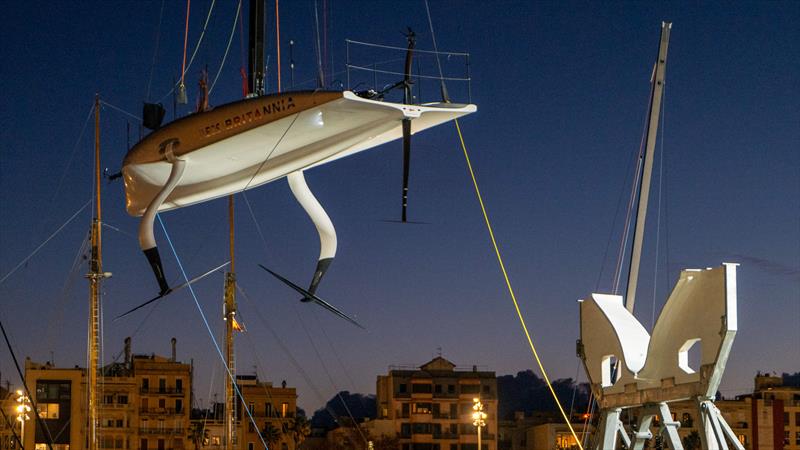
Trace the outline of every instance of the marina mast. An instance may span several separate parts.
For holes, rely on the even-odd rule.
[[[97,392],[99,361],[100,337],[99,329],[100,319],[100,288],[101,280],[110,276],[102,271],[101,203],[100,138],[100,104],[99,95],[96,94],[94,107],[95,125],[94,161],[95,165],[95,207],[91,230],[91,250],[90,271],[86,276],[89,280],[90,287],[88,337],[88,361],[87,380],[88,402],[88,450],[97,450],[97,428],[98,424],[97,403]]]

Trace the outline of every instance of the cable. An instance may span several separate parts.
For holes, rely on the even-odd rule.
[[[552,396],[562,415],[571,433],[581,450],[584,450],[554,390],[536,349],[522,314],[514,292],[499,249],[482,196],[480,192],[476,177],[472,166],[461,130],[458,119],[454,119],[455,125],[466,162],[476,194],[498,263],[504,278],[506,286],[514,305],[519,320],[528,342],[529,346]]]
[[[247,406],[245,400],[241,393],[230,369],[225,362],[225,358],[218,344],[211,328],[199,302],[180,259],[168,233],[161,217],[157,215],[160,224],[185,281],[197,308],[214,346],[223,364],[237,394],[243,405]],[[243,408],[247,413],[251,422],[255,428],[259,428],[248,407]],[[266,450],[270,449],[269,448],[261,435],[258,433],[260,439]]]
[[[162,23],[165,0],[162,0],[161,5],[158,24],[156,32],[156,40],[155,47],[151,64],[150,73],[148,81],[146,95],[146,99],[149,101],[150,94],[153,75],[155,69],[156,61],[158,53],[160,40],[160,32]]]
[[[33,396],[28,388],[24,375],[20,368],[17,358],[1,320],[0,318],[0,331],[1,331],[8,349],[29,401],[30,401],[38,426],[45,431],[46,437],[46,443],[49,450],[53,450],[52,443],[52,437],[49,428],[38,413],[39,410]]]
[[[241,12],[241,8],[242,2],[239,0],[233,25],[222,61],[212,84],[208,91],[209,97],[212,92],[215,86],[226,61],[236,29],[238,20],[239,20]]]
[[[119,107],[109,103],[103,100],[100,100],[100,104],[104,106],[107,106],[133,119],[139,122],[142,122],[142,118],[139,117]]]
[[[210,18],[215,5],[216,0],[212,0],[201,34],[196,45],[188,63],[185,69],[182,73],[182,77],[190,69],[201,44],[203,40],[207,27]],[[180,86],[180,82],[176,82],[172,87],[159,101],[158,103],[163,102],[168,96],[172,95],[176,87]]]
[[[51,240],[89,205],[94,201],[90,200],[76,211],[73,215],[38,246],[27,256],[10,271],[0,279],[0,285],[6,280],[35,255]]]

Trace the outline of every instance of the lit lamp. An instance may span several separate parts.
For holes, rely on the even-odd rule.
[[[473,398],[473,411],[472,416],[473,420],[473,424],[477,429],[477,441],[478,445],[477,449],[481,450],[481,427],[486,426],[485,419],[487,418],[487,414],[483,410],[483,404],[481,403],[479,398]]]
[[[29,403],[29,398],[23,394],[23,392],[19,390],[16,391],[17,396],[16,400],[18,404],[16,407],[16,412],[17,414],[16,419],[20,424],[20,446],[23,447],[22,442],[24,438],[24,425],[26,421],[31,420],[28,414],[31,410]]]

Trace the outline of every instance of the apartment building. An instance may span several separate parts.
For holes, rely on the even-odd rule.
[[[391,368],[387,375],[377,376],[377,419],[391,421],[393,430],[399,441],[401,450],[476,450],[478,446],[477,431],[472,418],[474,398],[480,399],[487,417],[481,432],[481,450],[497,450],[497,385],[495,373],[490,371],[478,371],[476,365],[470,370],[457,369],[455,364],[439,356],[419,367]]]

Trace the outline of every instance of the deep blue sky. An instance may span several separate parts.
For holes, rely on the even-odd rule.
[[[521,308],[552,378],[573,377],[579,372],[573,346],[578,333],[577,299],[596,289],[609,291],[621,227],[616,203],[631,179],[629,164],[639,144],[661,20],[673,20],[664,111],[662,204],[656,244],[658,183],[655,187],[636,315],[649,327],[654,302],[660,308],[680,269],[739,262],[739,331],[723,385],[726,396],[750,390],[755,371],[797,371],[800,367],[800,81],[800,4],[768,2],[717,5],[688,3],[432,2],[431,9],[440,49],[471,52],[472,93],[479,110],[461,123]],[[374,393],[375,377],[392,364],[422,364],[438,352],[461,366],[480,365],[503,375],[535,367],[492,252],[452,124],[415,136],[411,181],[410,217],[429,225],[400,225],[381,221],[398,218],[402,150],[398,142],[307,172],[307,180],[333,220],[339,235],[339,253],[318,294],[355,316],[369,329],[361,331],[310,305],[299,305],[294,295],[255,266],[261,262],[305,284],[318,254],[317,234],[282,180],[246,194],[267,240],[264,246],[240,195],[237,214],[237,273],[251,300],[239,297],[241,317],[250,331],[238,337],[238,371],[297,386],[300,406],[315,410],[338,389]],[[0,277],[6,274],[91,197],[92,123],[79,138],[96,91],[106,102],[138,115],[146,93],[161,2],[14,2],[5,8],[0,61]],[[221,365],[188,291],[169,297],[154,310],[112,324],[111,318],[156,293],[155,283],[134,238],[138,221],[124,212],[122,184],[104,184],[104,222],[122,231],[104,230],[105,269],[115,274],[105,285],[105,362],[121,352],[123,337],[133,335],[134,352],[168,354],[170,337],[177,337],[179,359],[195,359],[197,396],[206,402],[221,389]],[[20,355],[44,362],[53,350],[57,365],[85,364],[86,264],[70,272],[91,218],[86,210],[0,288],[0,314]],[[333,2],[329,2],[329,56],[337,73],[344,67],[344,38],[404,46],[402,31],[408,24],[419,33],[418,48],[432,49],[424,2]],[[227,258],[225,201],[215,201],[162,215],[189,274],[201,273]],[[161,99],[180,70],[185,2],[167,1],[150,99]],[[282,2],[282,41],[296,40],[297,80],[313,79],[313,2]],[[231,26],[236,2],[219,0],[197,59],[186,79],[193,100],[199,68],[206,63],[212,75],[217,72]],[[107,106],[102,112],[103,165],[116,172],[126,151],[126,116]],[[239,98],[239,32],[210,103],[219,105]],[[199,299],[214,330],[220,330],[221,275],[196,284]],[[194,48],[210,2],[192,1],[189,47]],[[178,277],[178,267],[158,229],[167,275]],[[0,352],[1,377],[17,381],[6,351]],[[267,44],[274,87],[274,30],[270,24]],[[287,48],[283,47],[284,86],[288,83]]]

